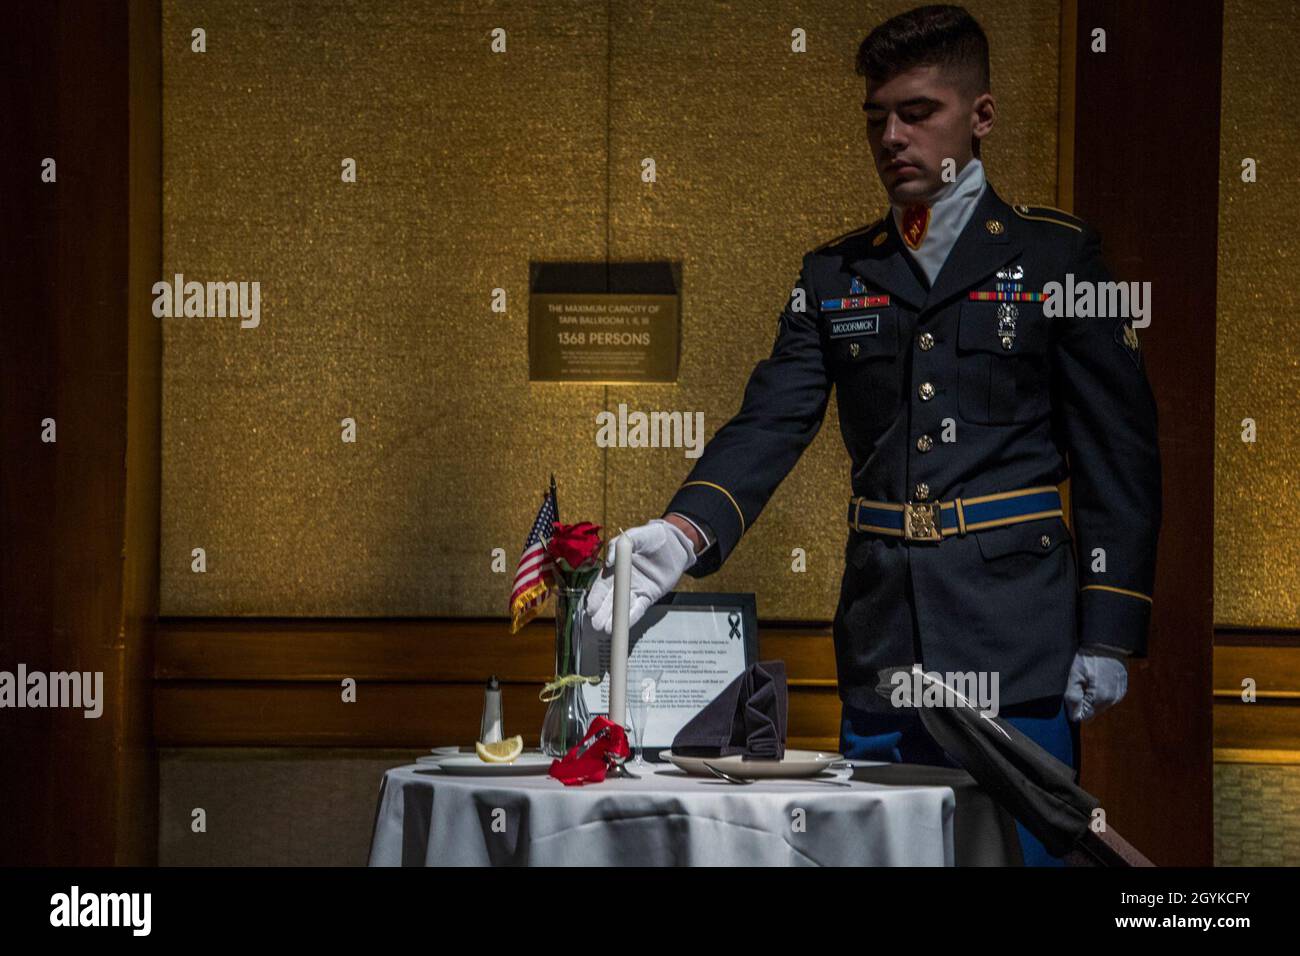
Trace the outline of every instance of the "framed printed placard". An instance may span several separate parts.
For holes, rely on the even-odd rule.
[[[628,688],[627,697],[628,719],[633,725],[644,721],[642,745],[652,759],[660,750],[669,748],[676,733],[750,664],[759,660],[755,594],[747,593],[672,592],[651,607],[629,632]],[[584,618],[581,671],[589,675],[605,674],[600,685],[583,685],[584,698],[591,715],[608,715],[610,634],[591,631],[589,618]]]

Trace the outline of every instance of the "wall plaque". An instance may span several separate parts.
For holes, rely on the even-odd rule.
[[[680,299],[675,264],[667,262],[599,262],[591,263],[534,263],[530,264],[529,381],[604,383],[676,382],[678,372],[680,333]]]

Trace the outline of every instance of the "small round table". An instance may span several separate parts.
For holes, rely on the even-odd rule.
[[[958,803],[954,785],[970,790],[974,783],[961,771],[878,764],[856,760],[853,766],[809,780],[772,780],[737,786],[719,779],[689,776],[670,764],[628,765],[641,779],[609,779],[601,783],[569,787],[548,776],[461,776],[443,772],[432,762],[388,769],[382,782],[369,860],[371,866],[525,865],[538,866],[776,866],[799,865],[864,866],[952,866],[955,862],[954,819]],[[1014,828],[985,797],[980,812],[967,815],[981,834],[984,863],[1015,862]]]

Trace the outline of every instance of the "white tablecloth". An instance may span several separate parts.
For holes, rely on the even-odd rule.
[[[472,777],[443,774],[435,765],[422,763],[390,769],[383,778],[369,860],[371,866],[520,865],[658,866],[663,865],[748,866],[828,865],[839,866],[953,866],[955,798],[952,787],[937,785],[884,785],[853,780],[847,788],[809,781],[770,781],[741,786],[709,778],[690,777],[666,763],[631,769],[642,778],[568,787],[548,776]],[[848,780],[852,770],[835,771],[837,779]]]

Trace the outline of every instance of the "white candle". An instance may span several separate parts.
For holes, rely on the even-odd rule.
[[[619,726],[626,726],[626,704],[627,666],[629,650],[629,632],[631,544],[624,536],[615,539],[615,564],[610,662],[609,719]]]

